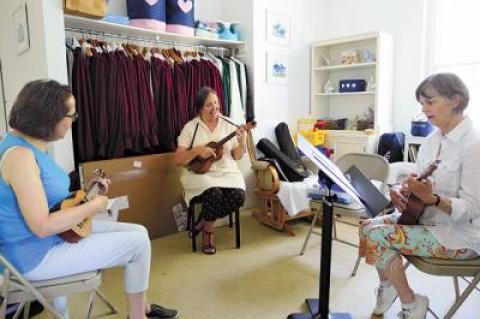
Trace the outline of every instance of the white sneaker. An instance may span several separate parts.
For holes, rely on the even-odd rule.
[[[378,287],[377,290],[377,295],[376,306],[373,311],[374,316],[375,315],[381,315],[385,313],[392,306],[398,295],[393,285],[389,284],[391,285],[387,287]]]
[[[415,294],[415,299],[413,308],[409,309],[402,309],[402,311],[398,314],[399,318],[404,319],[425,319],[428,310],[429,300],[427,297],[419,294]]]

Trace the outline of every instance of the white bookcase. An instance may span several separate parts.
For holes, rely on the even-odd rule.
[[[393,40],[391,36],[383,32],[370,33],[320,41],[313,43],[311,49],[311,90],[310,113],[313,118],[347,118],[346,130],[331,130],[327,131],[326,146],[334,149],[334,160],[346,153],[353,152],[375,152],[377,139],[380,134],[392,130],[392,96],[393,74]],[[364,80],[370,82],[365,91],[357,92],[339,92],[339,80]],[[371,108],[374,114],[373,125],[374,133],[369,135],[362,131],[357,131],[355,127],[357,118],[363,118],[363,114],[367,112]],[[356,57],[351,64],[342,64],[342,56],[347,52],[356,52]],[[335,88],[335,92],[326,92],[324,87],[328,79]]]

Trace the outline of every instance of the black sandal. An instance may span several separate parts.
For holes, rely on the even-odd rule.
[[[214,233],[213,231],[211,232],[203,230],[204,235],[203,240],[203,245],[202,250],[205,254],[210,255],[212,255],[216,253],[216,249],[215,245],[212,244],[212,238]],[[206,244],[205,240],[205,235],[207,235],[208,241]]]

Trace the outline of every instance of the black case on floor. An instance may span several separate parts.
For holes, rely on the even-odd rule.
[[[281,121],[275,128],[275,132],[276,136],[281,152],[289,157],[295,164],[297,166],[301,167],[305,170],[303,163],[297,149],[294,144],[287,124]]]

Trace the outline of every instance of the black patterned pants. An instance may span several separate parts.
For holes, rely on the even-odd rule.
[[[206,190],[202,194],[192,198],[190,205],[192,206],[196,203],[202,203],[202,216],[205,221],[214,221],[219,218],[223,218],[242,206],[245,200],[245,192],[243,189],[235,188],[228,188],[214,187]]]

